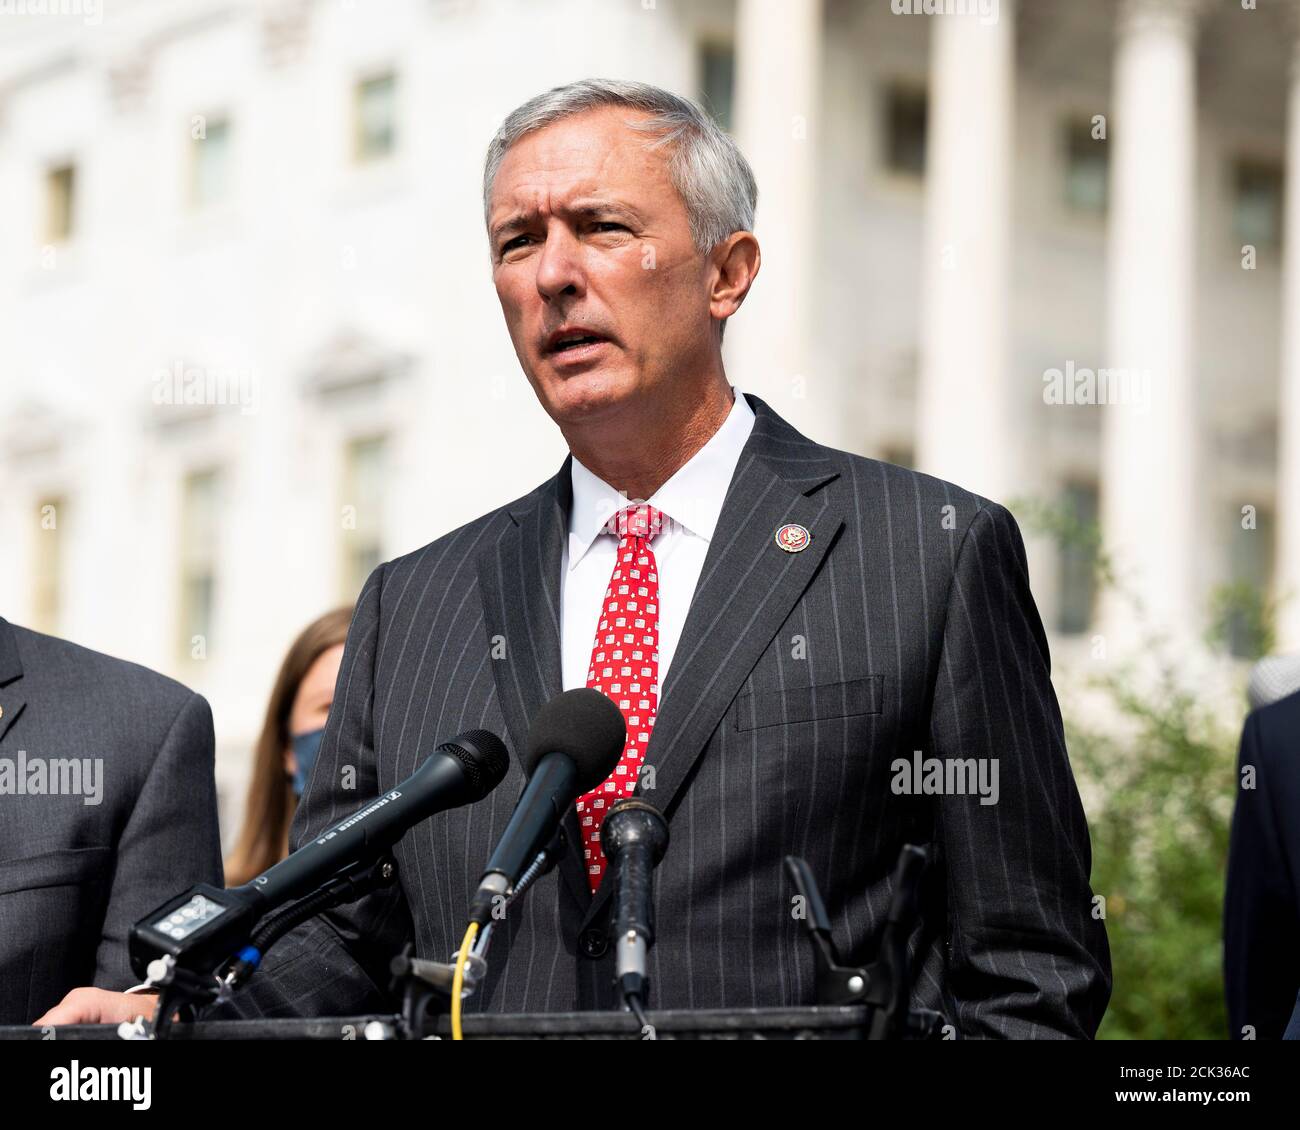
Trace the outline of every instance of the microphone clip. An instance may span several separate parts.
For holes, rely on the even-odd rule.
[[[785,856],[785,867],[806,912],[804,919],[813,948],[816,970],[816,996],[818,1005],[839,1006],[865,1005],[869,1008],[868,1039],[935,1039],[939,1036],[944,1017],[931,1010],[912,1010],[909,1005],[912,983],[906,943],[919,916],[918,908],[920,880],[928,861],[924,849],[908,844],[902,846],[893,876],[893,893],[876,960],[864,967],[843,966],[831,935],[830,921],[819,888],[806,861],[796,856]]]
[[[390,963],[390,994],[402,998],[396,1031],[400,1039],[419,1040],[427,1037],[436,1029],[437,1020],[446,1010],[452,996],[456,965],[455,957],[449,962],[435,962],[415,957],[414,944],[408,943]],[[488,965],[482,954],[470,953],[466,964],[461,998],[469,997],[486,976]]]

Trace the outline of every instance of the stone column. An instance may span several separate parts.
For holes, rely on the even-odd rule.
[[[1025,442],[1015,429],[1008,356],[1009,255],[1014,119],[1014,7],[1004,1],[994,22],[983,22],[976,14],[932,16],[927,152],[921,344],[918,396],[917,467],[1002,502],[1021,491],[1014,454]]]
[[[1098,372],[1098,401],[1103,400],[1101,516],[1103,542],[1116,567],[1120,585],[1103,600],[1102,627],[1113,647],[1124,656],[1153,630],[1186,640],[1199,635],[1204,624],[1194,596],[1193,507],[1194,503],[1195,373],[1193,354],[1195,78],[1195,0],[1126,0],[1119,10],[1112,113],[1109,122],[1112,168],[1107,279],[1107,380]]]
[[[756,175],[760,196],[755,228],[763,256],[760,274],[740,312],[729,322],[724,347],[729,380],[739,388],[758,394],[812,439],[835,446],[853,445],[843,421],[845,413],[841,390],[816,355],[812,329],[815,298],[817,137],[820,129],[822,0],[738,0],[736,16],[735,137]]]

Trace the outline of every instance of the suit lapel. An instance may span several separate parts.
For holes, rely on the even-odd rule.
[[[23,671],[14,633],[9,623],[0,617],[0,739],[2,739],[24,708],[26,701],[22,693],[22,679]]]
[[[513,749],[520,758],[526,748],[529,725],[544,704],[562,691],[559,611],[561,564],[571,502],[570,464],[567,459],[556,476],[508,510],[511,525],[494,545],[485,549],[478,559],[478,575],[493,669],[498,695]],[[583,907],[590,900],[590,890],[578,849],[582,839],[572,807],[562,822],[569,845],[558,865],[564,880]]]
[[[803,437],[756,397],[749,397],[757,418],[733,476],[676,651],[660,693],[660,705],[644,762],[653,772],[644,772],[636,790],[669,815],[695,764],[744,681],[808,585],[844,525],[844,517],[821,488],[839,474],[825,449]],[[776,531],[786,524],[799,524],[812,535],[806,549],[786,553],[775,541]],[[585,917],[592,922],[609,897],[609,884],[603,882]]]

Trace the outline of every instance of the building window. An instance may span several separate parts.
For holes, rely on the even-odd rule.
[[[1240,160],[1235,163],[1233,171],[1233,221],[1236,238],[1243,244],[1255,246],[1279,246],[1282,238],[1283,194],[1283,170],[1281,164],[1252,160]]]
[[[46,242],[54,243],[68,240],[73,235],[76,181],[75,165],[64,164],[49,169],[46,174]]]
[[[1091,482],[1072,482],[1065,485],[1061,505],[1062,514],[1058,582],[1057,630],[1064,634],[1080,634],[1087,631],[1092,623],[1096,598],[1097,535],[1099,504],[1098,486]]]
[[[192,139],[190,198],[192,208],[201,209],[218,203],[228,197],[230,185],[231,126],[227,120],[209,120],[204,126],[203,136]]]
[[[396,77],[389,73],[362,80],[357,83],[355,90],[355,108],[354,157],[358,164],[380,160],[391,155],[396,148]]]
[[[383,501],[386,483],[387,438],[381,436],[355,439],[349,442],[345,455],[342,516],[343,538],[342,600],[355,600],[369,574],[383,561]]]
[[[213,469],[187,474],[182,487],[180,624],[179,653],[183,659],[206,657],[211,644],[214,619],[219,538],[220,474]]]
[[[706,43],[700,48],[701,100],[721,128],[730,131],[733,127],[734,72],[735,62],[734,48],[731,44]]]
[[[1275,523],[1271,510],[1255,507],[1253,529],[1241,525],[1244,506],[1233,507],[1232,518],[1235,528],[1229,544],[1228,565],[1230,580],[1214,594],[1211,618],[1214,628],[1232,656],[1245,659],[1257,659],[1271,650],[1273,628],[1271,603],[1269,597],[1275,542]]]
[[[65,501],[58,497],[46,497],[38,504],[36,544],[34,558],[33,618],[32,627],[47,634],[59,635],[64,567],[63,531],[66,506]]]
[[[1079,212],[1104,213],[1107,204],[1108,158],[1107,141],[1093,136],[1093,127],[1090,119],[1071,119],[1065,125],[1065,199],[1069,207]]]
[[[887,167],[893,172],[919,177],[924,174],[925,166],[927,112],[927,94],[924,88],[908,85],[896,84],[887,88],[885,95],[885,159]]]

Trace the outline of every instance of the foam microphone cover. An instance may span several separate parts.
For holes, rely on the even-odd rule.
[[[621,711],[609,698],[594,689],[585,688],[567,691],[553,698],[539,710],[529,730],[523,765],[526,774],[530,776],[539,759],[548,754],[558,752],[569,756],[577,767],[578,796],[589,792],[612,774],[624,750],[627,731]]]

